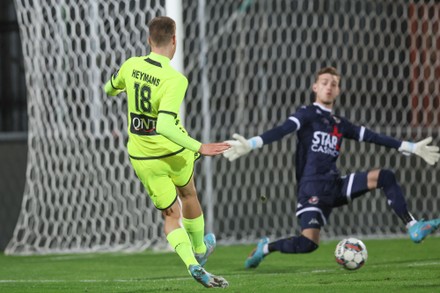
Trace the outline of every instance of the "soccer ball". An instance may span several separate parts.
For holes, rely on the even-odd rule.
[[[341,265],[346,269],[350,270],[354,270],[358,269],[363,266],[366,261],[368,257],[368,253],[365,244],[361,240],[354,238],[342,239],[337,245],[335,252],[336,262]]]

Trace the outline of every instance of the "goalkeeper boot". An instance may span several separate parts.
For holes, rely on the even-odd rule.
[[[210,233],[208,234],[206,234],[204,238],[204,242],[206,246],[206,250],[205,254],[195,254],[195,257],[198,262],[201,266],[204,266],[206,263],[208,259],[208,258],[213,252],[216,246],[216,239],[214,234]]]
[[[412,241],[416,243],[419,243],[424,239],[430,234],[434,232],[440,225],[440,219],[429,220],[427,221],[423,220],[419,221],[413,225],[408,229],[408,232]]]
[[[256,268],[261,262],[265,256],[264,252],[263,251],[264,246],[269,243],[269,238],[265,237],[263,237],[258,243],[256,248],[254,249],[246,260],[245,263],[245,268],[247,269],[252,268]]]
[[[200,265],[190,265],[189,267],[189,271],[193,278],[204,286],[208,288],[227,288],[229,284],[228,283],[223,277],[213,275],[209,273]]]

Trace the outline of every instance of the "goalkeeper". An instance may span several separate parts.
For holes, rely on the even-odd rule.
[[[421,157],[430,165],[436,164],[440,157],[438,146],[428,146],[433,138],[428,138],[416,143],[397,140],[391,137],[376,133],[362,126],[355,125],[344,118],[332,113],[336,98],[340,92],[340,76],[335,68],[328,67],[320,70],[317,74],[312,88],[315,94],[315,102],[311,105],[301,107],[280,125],[269,130],[258,136],[247,139],[237,134],[232,135],[235,140],[229,141],[231,148],[223,153],[231,162],[253,150],[281,139],[286,135],[296,131],[298,139],[296,155],[297,209],[296,213],[301,227],[301,235],[293,236],[271,242],[266,237],[262,238],[245,262],[245,268],[256,268],[267,254],[277,251],[284,253],[310,253],[317,249],[320,241],[320,230],[327,222],[333,208],[347,204],[371,190],[379,188],[383,190],[389,205],[406,226],[411,240],[418,243],[440,226],[440,219],[425,221],[417,221],[408,210],[402,189],[399,185],[393,172],[386,169],[379,169],[357,172],[342,177],[336,167],[336,162],[339,156],[343,138],[358,140],[396,149],[405,154],[415,154]]]
[[[195,187],[193,176],[194,164],[199,155],[212,156],[220,154],[231,146],[225,142],[203,144],[189,136],[180,121],[179,110],[188,86],[187,78],[172,68],[169,64],[176,50],[176,24],[170,17],[156,17],[148,24],[149,30],[148,42],[151,47],[151,52],[148,56],[132,57],[124,62],[117,73],[112,76],[105,86],[105,92],[109,95],[113,96],[125,91],[128,99],[128,132],[129,140],[127,146],[129,157],[136,174],[145,187],[156,208],[162,211],[164,219],[164,229],[168,241],[180,257],[195,280],[207,287],[227,287],[228,283],[225,279],[208,273],[203,267],[215,246],[215,236],[211,233],[204,236],[204,218]]]

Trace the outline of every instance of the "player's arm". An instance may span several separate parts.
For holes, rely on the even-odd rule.
[[[360,141],[368,142],[387,147],[396,149],[406,155],[415,154],[423,158],[428,164],[433,165],[440,159],[439,146],[433,146],[427,145],[432,142],[432,137],[429,137],[419,142],[415,143],[407,141],[401,141],[396,139],[392,137],[381,134],[375,132],[362,126],[361,127],[352,125],[353,133],[352,138],[356,138]]]
[[[225,150],[229,148],[229,144],[225,143],[213,143],[203,144],[189,136],[187,133],[182,131],[176,123],[177,115],[186,92],[188,81],[184,77],[179,75],[172,79],[167,81],[165,93],[161,100],[159,108],[157,121],[156,124],[156,132],[164,136],[175,143],[194,152],[199,152],[203,155],[210,156],[220,154]]]
[[[158,111],[158,116],[156,124],[156,131],[178,145],[196,152],[202,147],[200,142],[192,138],[180,129],[176,122],[178,112],[187,90],[188,82],[186,78],[180,75],[176,75],[174,78],[168,79],[164,85],[165,88],[163,97],[161,99]]]
[[[428,137],[416,143],[407,141],[402,141],[402,142],[398,150],[405,155],[415,154],[423,158],[429,165],[433,165],[438,162],[440,158],[439,147],[435,146],[429,145],[432,141],[432,137]]]
[[[210,143],[204,144],[192,138],[181,130],[176,124],[176,120],[177,114],[169,112],[160,111],[158,115],[156,126],[156,132],[164,136],[175,143],[183,147],[206,156],[212,156],[217,155],[222,153],[226,150],[230,148],[229,143]]]
[[[183,147],[193,151],[198,152],[202,144],[202,143],[192,138],[181,130],[176,124],[176,120],[177,114],[172,112],[163,111],[159,111],[156,126],[156,132],[164,136],[175,143]]]
[[[401,141],[389,136],[377,133],[369,129],[362,126],[358,126],[357,129],[357,139],[362,142],[362,141],[372,143],[390,148],[398,149],[401,145]]]
[[[111,96],[115,96],[124,91],[126,86],[125,87],[124,73],[123,75],[126,62],[121,66],[121,67],[119,71],[114,74],[112,74],[108,82],[105,84],[104,89],[107,95]]]
[[[233,161],[238,158],[248,153],[252,150],[263,147],[263,145],[268,144],[280,140],[285,136],[297,130],[302,126],[299,119],[292,114],[284,123],[269,130],[258,136],[247,139],[240,135],[235,133],[232,137],[236,140],[231,140],[227,141],[231,146],[231,148],[223,153],[224,157],[226,157],[229,161]]]

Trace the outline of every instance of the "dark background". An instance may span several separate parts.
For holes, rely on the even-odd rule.
[[[27,133],[28,125],[26,103],[26,87],[22,53],[18,23],[13,0],[4,0],[0,12],[0,115],[0,234],[0,251],[3,251],[12,235],[19,214],[25,183],[25,177],[27,157]]]

